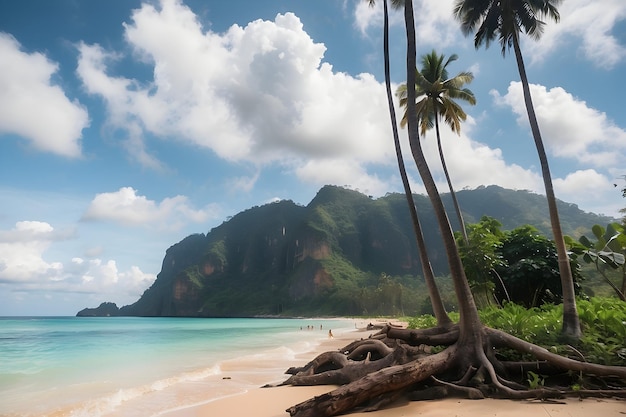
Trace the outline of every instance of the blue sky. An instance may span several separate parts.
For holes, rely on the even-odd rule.
[[[401,190],[390,133],[382,68],[382,9],[354,0],[133,1],[129,0],[0,0],[0,279],[0,315],[72,315],[84,307],[111,300],[121,306],[134,302],[157,277],[166,249],[191,233],[205,233],[243,209],[285,198],[305,206],[325,183],[347,186],[376,197]],[[626,155],[626,120],[621,95],[626,67],[626,2],[610,0],[567,0],[560,5],[561,23],[549,23],[540,42],[524,39],[522,46],[537,114],[550,161],[557,198],[579,205],[582,210],[616,216],[625,203],[614,184],[623,185]],[[457,190],[492,184],[544,194],[537,156],[528,125],[514,56],[502,57],[499,45],[475,51],[472,39],[463,37],[451,14],[453,0],[415,0],[418,53],[458,54],[459,59],[448,67],[451,75],[470,69],[476,78],[468,87],[477,95],[476,106],[463,105],[468,113],[460,137],[444,129],[442,133],[449,171]],[[405,43],[402,14],[391,13],[392,79],[395,86],[404,81]],[[422,141],[441,190],[446,190],[431,132]],[[410,167],[414,192],[424,192],[415,169]]]

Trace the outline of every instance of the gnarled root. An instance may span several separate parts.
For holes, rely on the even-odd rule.
[[[321,417],[339,415],[355,409],[373,411],[402,396],[414,400],[440,398],[444,396],[460,396],[466,398],[556,399],[569,396],[626,398],[626,367],[606,366],[575,360],[552,353],[546,349],[497,330],[482,326],[473,343],[459,341],[459,329],[455,326],[448,329],[406,330],[385,325],[377,335],[350,344],[336,352],[329,352],[319,356],[304,367],[293,369],[293,374],[283,385],[337,384],[341,386],[330,392],[290,407],[287,411],[293,417]],[[565,381],[564,385],[528,387],[522,384],[530,371],[547,376],[557,376],[559,381]],[[502,362],[495,353],[500,347],[535,356],[537,362]],[[596,389],[572,389],[572,374],[591,376],[605,383]],[[439,353],[428,354],[430,346],[449,346]]]
[[[293,417],[314,417],[333,416],[349,410],[383,394],[394,392],[430,377],[437,371],[444,369],[450,363],[451,349],[413,361],[403,365],[396,365],[384,368],[369,374],[355,381],[340,387],[330,392],[291,407],[286,410]]]
[[[302,368],[290,368],[288,371],[292,376],[279,385],[307,386],[314,385],[342,385],[359,379],[370,373],[395,365],[406,363],[424,354],[418,349],[404,345],[399,345],[393,350],[380,341],[367,339],[358,344],[352,344],[350,349],[342,349],[342,352],[328,352],[321,354]]]

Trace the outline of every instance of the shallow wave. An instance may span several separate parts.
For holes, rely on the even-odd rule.
[[[185,372],[175,376],[160,379],[140,386],[120,389],[113,393],[46,414],[32,414],[44,417],[115,417],[148,416],[157,417],[172,411],[206,403],[222,398],[243,393],[249,389],[267,383],[272,383],[281,379],[288,364],[297,360],[298,355],[312,351],[319,343],[312,341],[301,341],[288,346],[280,346],[262,351],[220,361],[211,367]]]
[[[31,416],[53,417],[100,417],[117,413],[122,406],[127,403],[173,387],[179,384],[198,381],[208,378],[212,376],[220,375],[222,371],[219,365],[194,371],[186,372],[176,376],[160,379],[151,383],[135,387],[120,389],[113,393],[95,399],[91,399],[81,403],[61,408],[46,414],[36,413],[31,414]]]

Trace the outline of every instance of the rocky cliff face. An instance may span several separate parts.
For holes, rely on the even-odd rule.
[[[198,316],[197,305],[200,301],[201,293],[199,287],[191,281],[195,276],[204,275],[198,272],[199,265],[203,265],[203,255],[207,240],[206,236],[202,234],[195,234],[187,237],[167,250],[163,261],[161,270],[152,286],[148,288],[136,303],[120,308],[120,315],[141,316]]]
[[[311,306],[320,305],[319,300],[329,299],[341,287],[344,292],[357,291],[365,280],[385,274],[396,276],[421,275],[421,268],[404,195],[394,194],[375,200],[357,192],[337,187],[328,186],[321,189],[306,208],[289,201],[282,201],[244,211],[207,233],[189,236],[168,249],[157,279],[136,303],[119,309],[118,315],[215,317],[224,316],[248,316],[268,314],[361,314],[341,302],[313,311]],[[528,223],[541,227],[547,217],[547,207],[540,223],[526,218],[529,211],[520,201],[525,201],[534,209],[545,201],[545,197],[488,186],[478,190],[458,192],[458,196],[468,223],[476,221],[483,215],[490,215],[502,222],[506,230]],[[445,274],[447,270],[445,256],[430,204],[424,196],[416,196],[416,201],[435,274]],[[577,227],[605,222],[607,218],[589,214],[585,217],[570,205],[565,205],[565,213],[574,213],[563,217],[566,225],[569,216],[579,216],[575,222]],[[95,309],[84,309],[80,315],[114,315],[115,309],[103,305]],[[574,232],[564,228],[567,235]]]

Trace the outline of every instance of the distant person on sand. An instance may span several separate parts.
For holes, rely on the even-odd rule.
[[[329,330],[328,335],[329,338],[333,338],[334,337],[332,333],[332,330]]]

